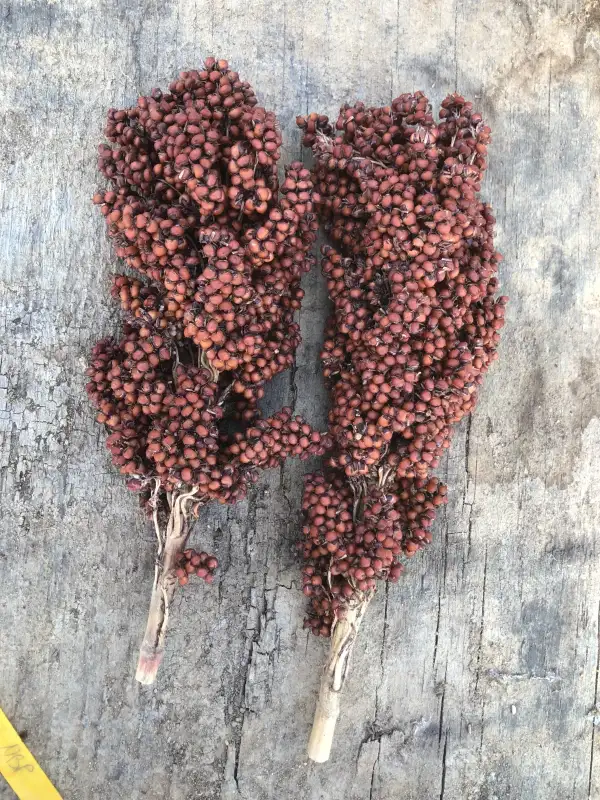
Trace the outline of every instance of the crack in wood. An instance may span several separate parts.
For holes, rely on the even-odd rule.
[[[600,667],[600,601],[598,605],[597,624],[597,653],[594,688],[594,707],[597,707]],[[594,763],[595,745],[596,726],[592,723],[592,730],[590,748],[588,784],[588,800],[591,800],[592,796],[593,768]]]
[[[481,672],[481,659],[483,639],[485,614],[485,605],[488,563],[488,557],[487,544],[485,548],[482,587],[482,593],[478,642],[477,650],[475,674],[475,691],[477,691]]]
[[[447,754],[448,736],[446,733],[442,758],[441,785],[440,789],[439,800],[444,800],[445,789],[446,785],[446,762]]]

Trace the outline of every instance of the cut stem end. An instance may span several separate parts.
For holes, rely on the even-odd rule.
[[[329,656],[323,672],[317,704],[307,752],[309,758],[318,763],[324,763],[329,759],[336,725],[340,710],[340,697],[347,674],[351,655],[361,621],[372,597],[372,593],[364,595],[358,604],[347,610],[346,616],[336,621],[333,628]]]
[[[165,639],[171,602],[178,583],[175,573],[180,555],[185,547],[189,533],[186,504],[196,494],[197,488],[189,493],[175,497],[171,500],[171,511],[163,538],[156,519],[159,548],[155,568],[155,574],[145,635],[141,646],[136,674],[136,680],[142,684],[147,685],[154,683],[163,656]]]
[[[140,653],[135,677],[138,682],[145,685],[149,685],[155,682],[158,669],[162,660],[163,652],[144,653],[142,649]]]
[[[335,696],[335,701],[337,706],[334,716],[328,716],[323,710],[319,701],[318,701],[308,745],[307,754],[310,759],[317,763],[324,763],[329,759],[336,725],[339,714],[339,697]]]

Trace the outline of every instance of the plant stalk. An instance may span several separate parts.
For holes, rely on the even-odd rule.
[[[136,674],[136,680],[143,684],[148,685],[154,682],[163,656],[170,606],[178,581],[175,573],[180,555],[184,549],[189,533],[189,529],[186,510],[186,502],[197,492],[195,490],[190,493],[173,497],[170,514],[164,534],[160,533],[155,515],[159,545],[155,567],[155,574],[147,623],[144,637],[140,650]]]
[[[329,655],[322,676],[313,725],[308,744],[308,757],[318,763],[326,762],[329,758],[336,724],[340,711],[340,696],[347,676],[352,651],[360,624],[372,597],[372,592],[363,595],[359,602],[347,610],[346,616],[335,621],[332,632]]]

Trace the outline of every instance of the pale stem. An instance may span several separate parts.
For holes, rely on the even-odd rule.
[[[179,557],[185,546],[189,533],[187,518],[186,504],[199,491],[195,489],[189,493],[172,497],[170,502],[171,510],[163,538],[158,526],[156,511],[154,515],[159,543],[154,580],[145,635],[141,646],[136,674],[136,680],[143,684],[153,683],[162,660],[170,606],[178,581],[175,571],[178,565]]]
[[[360,624],[373,594],[369,593],[364,595],[356,605],[348,609],[345,617],[337,620],[332,630],[330,649],[328,659],[324,668],[313,724],[308,746],[308,755],[311,760],[320,763],[327,761],[330,754],[336,724],[340,711],[340,697],[347,675],[353,646],[355,642]]]

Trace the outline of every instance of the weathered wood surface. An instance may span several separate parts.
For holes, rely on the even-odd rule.
[[[187,800],[192,798],[346,800],[562,800],[600,797],[598,682],[600,397],[600,298],[598,165],[600,161],[600,9],[598,3],[557,2],[286,0],[130,2],[5,2],[0,8],[0,303],[0,448],[2,523],[0,546],[0,702],[66,799]],[[298,534],[302,466],[292,465],[263,479],[249,503],[205,514],[196,539],[216,552],[223,566],[214,589],[192,585],[179,595],[162,672],[155,687],[141,687],[132,680],[152,582],[154,537],[109,462],[82,389],[86,353],[96,339],[114,329],[118,315],[108,299],[108,277],[116,266],[91,196],[97,184],[95,153],[108,107],[128,102],[212,53],[229,58],[280,117],[290,158],[300,151],[294,116],[308,110],[332,112],[347,98],[382,104],[403,91],[421,88],[436,102],[455,88],[478,101],[494,130],[485,194],[497,211],[503,287],[512,298],[501,353],[471,424],[462,426],[441,472],[452,487],[452,500],[436,526],[436,540],[427,554],[414,560],[403,582],[376,597],[360,632],[332,759],[327,765],[307,764],[304,754],[326,646],[302,630],[303,606],[294,541]],[[305,338],[296,369],[270,389],[270,403],[290,401],[316,423],[324,421],[324,394],[317,361],[326,303],[320,276],[306,278],[307,299],[300,318]]]

